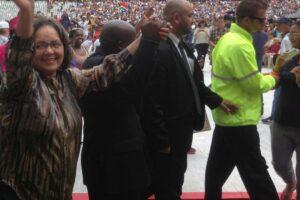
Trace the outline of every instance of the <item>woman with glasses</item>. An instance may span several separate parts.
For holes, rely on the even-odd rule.
[[[294,49],[285,55],[285,62],[282,66],[282,70],[277,70],[277,73],[280,72],[280,77],[279,88],[281,92],[278,98],[278,102],[274,117],[274,121],[271,127],[271,135],[272,155],[273,165],[275,170],[286,184],[286,185],[281,196],[281,200],[291,200],[293,191],[297,189],[297,199],[300,199],[300,88],[297,84],[296,77],[299,76],[300,57],[299,53],[300,45],[300,21],[298,21],[290,28],[289,38]],[[296,152],[296,169],[293,168],[293,164],[291,159],[294,152]]]
[[[8,45],[7,63],[7,89],[0,93],[0,98],[5,109],[0,109],[0,200],[72,200],[73,185],[75,180],[76,166],[80,148],[81,130],[81,113],[78,103],[81,97],[94,91],[101,91],[120,79],[122,75],[127,68],[125,64],[130,56],[136,50],[139,43],[138,39],[128,46],[125,50],[118,54],[109,56],[104,60],[103,64],[88,70],[81,71],[75,68],[69,68],[71,57],[71,52],[68,38],[62,26],[52,20],[43,18],[35,21],[33,27],[34,0],[13,0],[20,9],[19,20],[16,30],[16,35]]]

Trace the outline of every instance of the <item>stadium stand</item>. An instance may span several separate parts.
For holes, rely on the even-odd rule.
[[[15,5],[13,1],[0,0],[0,21],[4,20],[8,20],[16,16],[18,12],[18,8]],[[46,14],[47,12],[48,14],[48,1],[36,1],[35,4],[35,10],[36,12],[39,11]]]

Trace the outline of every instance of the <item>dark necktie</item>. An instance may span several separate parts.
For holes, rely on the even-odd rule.
[[[184,45],[182,41],[180,41],[178,45],[181,55],[184,65],[185,70],[186,70],[189,77],[190,83],[192,87],[193,94],[194,94],[196,109],[197,113],[200,115],[202,114],[201,107],[200,103],[199,92],[198,90],[192,74],[190,67],[188,63],[188,60],[184,51]]]

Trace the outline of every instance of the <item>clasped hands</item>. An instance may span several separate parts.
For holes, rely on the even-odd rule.
[[[156,16],[151,16],[153,17],[148,18],[143,24],[141,28],[142,34],[143,37],[149,39],[156,41],[165,40],[170,32],[171,32],[172,26],[171,27],[170,23],[165,23],[159,20]]]

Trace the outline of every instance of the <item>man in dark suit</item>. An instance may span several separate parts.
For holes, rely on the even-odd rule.
[[[133,61],[133,65],[124,76],[119,83],[114,85],[101,94],[95,94],[88,96],[81,102],[84,118],[84,139],[82,153],[82,166],[84,182],[87,186],[90,200],[118,200],[123,199],[140,200],[140,193],[149,185],[149,176],[144,156],[143,147],[143,135],[137,109],[139,100],[146,82],[147,76],[150,72],[153,64],[153,54],[159,42],[159,27],[156,23],[152,24],[150,23],[142,28],[143,35],[140,44]],[[103,57],[108,53],[118,52],[134,39],[135,29],[128,23],[123,21],[115,20],[104,26],[102,36],[106,41],[101,44],[104,51]],[[123,37],[127,40],[117,41],[113,40],[115,31],[120,30],[127,30],[119,33],[120,34],[126,33],[129,37]],[[141,60],[147,62],[141,66]],[[131,64],[131,61],[126,64]]]
[[[201,130],[204,124],[205,108],[205,104],[213,109],[220,106],[227,112],[234,112],[235,107],[228,103],[204,85],[202,71],[196,59],[185,43],[182,42],[182,37],[191,31],[191,27],[193,12],[193,6],[187,0],[171,0],[167,2],[164,11],[164,18],[171,24],[173,28],[166,41],[161,42],[156,53],[154,69],[150,77],[147,90],[147,95],[145,99],[144,126],[147,133],[146,141],[152,178],[152,189],[157,200],[179,200],[182,192],[182,187],[184,180],[184,176],[187,166],[187,153],[191,147],[193,130]]]

